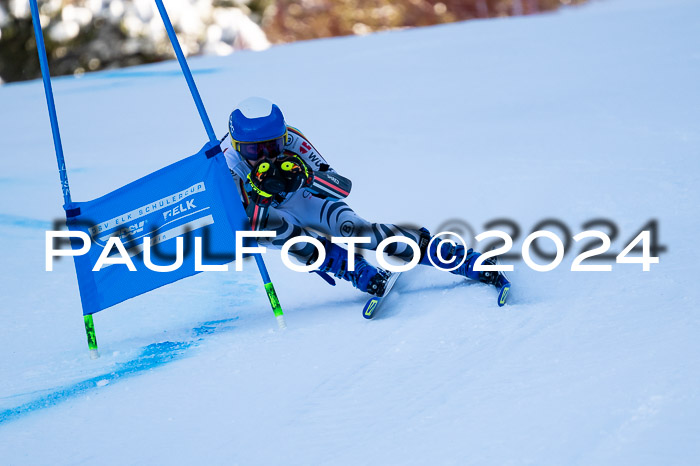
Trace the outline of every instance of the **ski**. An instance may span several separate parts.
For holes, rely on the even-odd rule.
[[[497,298],[498,307],[502,307],[506,304],[509,293],[511,286],[511,284],[504,272],[498,271],[498,276],[493,284],[499,291]],[[500,260],[498,256],[496,256],[495,260],[491,259],[486,259],[488,260],[483,262],[493,261],[491,264],[500,265]]]
[[[380,308],[393,288],[401,273],[391,273],[386,285],[384,293],[382,297],[372,296],[366,303],[363,308],[363,317],[367,319],[371,319],[376,316]],[[507,301],[511,287],[511,283],[504,272],[498,272],[498,276],[495,282],[491,283],[498,289],[497,302],[498,306],[501,307],[505,305]],[[494,263],[498,263],[496,260]]]
[[[393,272],[390,276],[385,287],[385,291],[382,297],[374,296],[367,301],[363,309],[363,317],[366,319],[372,319],[377,313],[381,305],[384,301],[392,289],[397,280],[401,274],[401,272]]]
[[[499,289],[498,298],[498,306],[501,307],[506,304],[508,295],[511,287],[511,284],[505,275],[501,272],[495,285]]]

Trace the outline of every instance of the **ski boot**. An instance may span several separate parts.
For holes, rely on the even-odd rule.
[[[469,279],[474,280],[501,288],[509,281],[502,272],[494,271],[474,271],[473,269],[476,259],[482,254],[470,248],[465,250],[464,245],[457,245],[444,242],[441,245],[441,250],[439,255],[437,250],[440,241],[436,240],[430,246],[430,251],[427,250],[428,242],[425,242],[425,249],[420,264],[427,265],[434,265],[441,269],[449,269],[460,263],[464,258],[464,262],[457,268],[451,271],[452,274],[463,276]],[[483,265],[494,265],[498,262],[493,258],[488,258],[483,261]],[[430,236],[426,229],[421,229],[424,238]]]
[[[370,264],[358,253],[355,254],[354,267],[354,271],[348,271],[348,251],[344,248],[336,244],[332,243],[324,238],[320,238],[326,249],[326,257],[323,263],[316,272],[330,284],[335,285],[334,280],[327,274],[333,274],[335,277],[349,281],[359,290],[380,297],[384,295],[385,289],[390,273],[381,269],[375,267]],[[308,262],[309,265],[316,260],[317,256],[316,253]]]
[[[511,288],[511,284],[503,272],[495,271],[477,271],[473,270],[476,260],[481,254],[470,248],[466,250],[463,245],[452,244],[447,242],[434,241],[431,245],[430,241],[431,237],[427,229],[421,228],[420,247],[423,254],[419,263],[426,265],[433,265],[441,269],[446,270],[460,264],[455,270],[451,270],[451,273],[494,286],[499,290],[497,298],[498,306],[504,306]],[[494,265],[498,263],[495,258],[488,258],[482,262],[487,265]],[[438,245],[440,245],[440,250],[438,255]]]

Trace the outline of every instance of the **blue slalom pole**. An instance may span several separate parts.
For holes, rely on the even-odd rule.
[[[199,93],[184,55],[181,48],[162,0],[155,0],[159,12],[181,68],[208,136],[211,144],[215,147],[219,144]],[[270,303],[279,326],[282,329],[286,328],[286,324],[284,315],[263,259],[261,254],[253,254],[264,284]]]
[[[53,94],[52,89],[45,46],[40,21],[37,0],[30,0],[30,5],[38,54],[49,115],[52,131],[55,150],[62,190],[65,210],[72,208],[72,203],[70,190],[65,163]],[[91,358],[95,359],[99,357],[97,342],[92,315],[84,315],[84,322]]]
[[[210,142],[214,143],[218,141],[206,111],[183,53],[166,10],[163,4],[162,0],[155,0],[158,9],[161,16],[168,35],[185,78],[206,131]]]
[[[55,150],[64,201],[64,208],[70,208],[71,201],[71,197],[60,135],[50,77],[46,52],[39,16],[38,6],[36,0],[30,0],[30,5],[37,47],[48,109],[52,131]]]

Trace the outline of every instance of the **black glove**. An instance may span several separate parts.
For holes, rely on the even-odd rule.
[[[257,194],[256,198],[270,198],[277,194],[293,192],[303,187],[309,186],[313,179],[313,173],[306,163],[298,155],[292,155],[273,158],[275,159],[264,158],[259,161],[252,170],[248,177],[253,190]]]

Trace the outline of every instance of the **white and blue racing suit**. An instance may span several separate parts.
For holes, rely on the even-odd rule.
[[[306,236],[319,237],[319,233],[324,236],[349,237],[365,236],[370,238],[371,242],[357,245],[360,249],[374,250],[383,239],[392,236],[407,236],[420,245],[421,233],[414,229],[400,227],[392,224],[372,223],[359,216],[343,201],[318,198],[307,189],[303,188],[294,192],[277,194],[268,213],[267,220],[262,229],[276,232],[276,238],[259,238],[258,244],[279,248],[291,237]],[[233,148],[228,134],[221,142],[221,148],[237,185],[241,199],[246,208],[249,203],[249,193],[253,191],[247,178],[252,168]],[[319,170],[322,164],[327,164],[325,159],[298,129],[288,126],[288,133],[285,149],[285,155],[297,155],[303,159],[312,170]],[[309,262],[316,248],[310,243],[300,242],[291,247],[289,252],[303,263]],[[393,242],[386,249],[386,253],[408,261],[412,258],[413,254],[411,247],[404,243]]]

